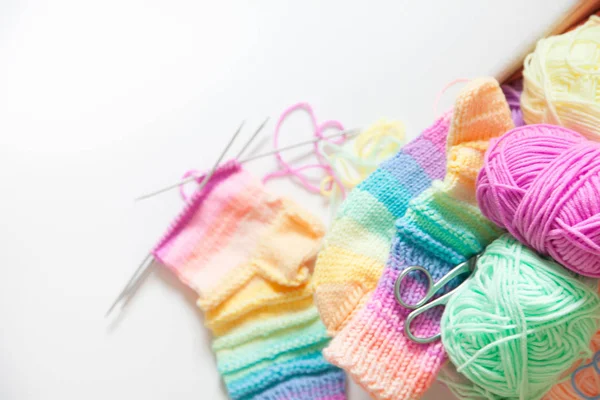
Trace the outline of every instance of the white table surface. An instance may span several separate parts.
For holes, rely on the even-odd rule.
[[[115,295],[182,205],[176,191],[135,205],[133,197],[175,180],[188,168],[208,168],[242,119],[248,119],[246,134],[266,116],[273,117],[258,151],[267,151],[275,120],[285,107],[299,101],[310,101],[320,119],[339,119],[348,127],[363,127],[382,117],[404,120],[410,139],[434,120],[433,101],[440,89],[453,78],[495,74],[520,47],[543,31],[573,1],[520,0],[472,1],[275,1],[121,0],[87,1],[81,0],[27,1],[4,0],[0,4],[0,227],[0,399],[225,399],[199,311],[193,306],[193,296],[165,272],[155,268],[123,313],[109,321],[102,317]],[[324,219],[327,213],[324,201],[285,179],[268,184],[273,191],[288,194]],[[290,143],[310,138],[306,120],[299,116],[291,118],[283,142]],[[271,157],[248,165],[258,175],[274,170],[275,163]],[[426,399],[451,398],[444,388],[435,386]],[[455,89],[445,94],[440,108],[450,106]],[[351,400],[369,398],[353,385]]]

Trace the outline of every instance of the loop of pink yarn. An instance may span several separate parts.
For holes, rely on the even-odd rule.
[[[269,180],[278,177],[290,175],[296,177],[305,188],[314,193],[321,193],[320,187],[312,184],[303,171],[313,169],[319,169],[325,171],[326,174],[332,177],[335,182],[340,188],[343,196],[345,194],[344,187],[335,174],[333,170],[322,154],[319,147],[319,142],[313,143],[313,150],[318,162],[315,164],[304,165],[299,167],[293,167],[282,157],[280,153],[275,153],[275,156],[282,169],[266,175],[263,179],[265,183]],[[279,148],[279,138],[281,127],[284,121],[293,113],[301,110],[307,113],[311,121],[315,137],[324,140],[330,141],[331,143],[340,144],[345,140],[344,135],[334,139],[326,139],[323,132],[328,129],[345,130],[340,121],[330,120],[318,124],[315,114],[310,104],[301,102],[291,106],[284,111],[280,117],[276,125],[273,139],[275,151]]]
[[[184,201],[185,202],[187,203],[191,197],[190,195],[189,197],[185,190],[185,185],[180,185],[179,188],[180,195]],[[186,171],[183,175],[181,179],[186,179],[194,175],[199,175],[199,171],[194,169]],[[198,178],[196,178],[195,181],[198,182]],[[204,175],[200,176],[204,178]]]
[[[541,254],[550,256],[567,268],[586,276],[600,277],[600,143],[589,141],[581,135],[566,128],[550,125],[527,125],[510,131],[492,143],[485,156],[485,162],[477,180],[477,200],[483,214],[499,226],[507,229],[512,235]]]
[[[225,162],[219,166],[214,172],[210,179],[213,179],[215,174],[223,173],[226,171],[230,171],[241,167],[239,161],[236,159],[232,159]],[[187,171],[182,175],[181,179],[185,180],[190,177],[194,176],[193,182],[199,185],[202,184],[208,172],[202,172],[198,170],[192,169]],[[179,185],[179,189],[180,195],[184,202],[188,203],[191,199],[193,197],[193,193],[190,195],[187,194],[185,188],[187,185],[181,184],[183,185]],[[192,192],[196,192],[199,188],[195,188]]]

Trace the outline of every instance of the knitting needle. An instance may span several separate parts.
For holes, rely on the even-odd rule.
[[[105,314],[105,318],[109,316],[112,311],[123,298],[130,293],[131,289],[135,287],[140,277],[145,273],[152,263],[154,259],[152,253],[150,251],[136,269],[124,287]],[[213,167],[196,190],[201,190],[212,176],[220,163],[240,132],[245,122],[242,123],[231,139]],[[252,135],[248,141],[244,145],[238,156],[241,156],[254,140],[267,123],[269,118],[266,118],[256,131]]]
[[[199,189],[201,189],[208,181],[212,176],[221,162],[227,152],[241,131],[244,125],[245,121],[242,122],[235,133],[234,133],[229,142],[220,155],[218,159],[204,179],[200,185]],[[154,196],[161,193],[178,187],[179,183],[175,185],[172,185],[148,194],[139,197],[134,200],[137,201]],[[197,178],[192,176],[190,180]]]
[[[268,116],[253,134],[240,151],[235,158],[236,160],[240,158],[248,148],[257,136],[262,130],[267,123],[269,119],[269,117]]]
[[[129,294],[131,290],[136,284],[140,276],[144,274],[150,266],[154,260],[152,253],[149,252],[134,272],[129,280],[113,303],[105,314],[105,318],[108,317],[115,307],[125,296]],[[271,155],[283,151],[314,143],[324,139],[327,140],[343,135],[349,137],[353,137],[359,133],[361,129],[352,129],[339,132],[339,133],[323,138],[317,138],[287,146],[283,148],[265,153],[255,156],[251,156],[241,161],[243,163]],[[240,151],[237,158],[241,157],[266,124],[268,120],[268,117],[253,134]],[[219,158],[219,163],[235,138],[239,132],[239,128],[226,148]],[[210,178],[212,174],[210,172],[197,189],[199,191],[202,187]],[[195,177],[185,179],[185,180],[173,186],[175,187],[195,179]],[[161,193],[173,187],[169,187],[155,192],[155,194]],[[140,197],[144,198],[155,195],[153,194]],[[213,173],[216,168],[213,168]]]
[[[108,317],[115,307],[121,301],[124,296],[130,292],[130,287],[137,279],[149,266],[152,263],[153,259],[152,253],[148,253],[146,256],[136,269],[127,283],[123,288],[117,297],[113,302],[108,310],[105,315],[105,318]]]
[[[324,138],[316,138],[291,145],[254,156],[250,156],[247,158],[239,161],[241,165],[247,162],[262,158],[278,153],[323,140],[327,140],[344,135],[345,135],[349,138],[353,137],[360,133],[360,129],[351,129],[342,131]],[[149,198],[161,193],[165,192],[197,179],[195,176],[191,176],[182,180],[177,183],[148,194],[143,195],[137,198],[135,201]],[[198,189],[202,189],[203,185],[202,183]]]
[[[353,137],[360,133],[360,129],[350,129],[342,131],[330,136],[322,138],[316,138],[284,147],[282,148],[273,150],[268,152],[253,156],[247,158],[240,161],[241,164],[258,159],[274,154],[284,151],[292,149],[317,142],[323,140],[328,140],[340,136],[345,135],[349,138]]]

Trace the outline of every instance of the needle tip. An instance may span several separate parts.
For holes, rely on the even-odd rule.
[[[116,302],[111,305],[111,306],[106,312],[104,316],[105,319],[109,317],[115,307],[117,303],[118,302]]]

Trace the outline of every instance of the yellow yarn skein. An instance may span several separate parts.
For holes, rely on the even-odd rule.
[[[570,32],[540,40],[537,44],[535,51],[525,58],[523,76],[524,88],[521,100],[521,108],[526,124],[548,123],[567,127],[581,133],[590,139],[600,141],[600,17],[592,16],[585,24]]]

